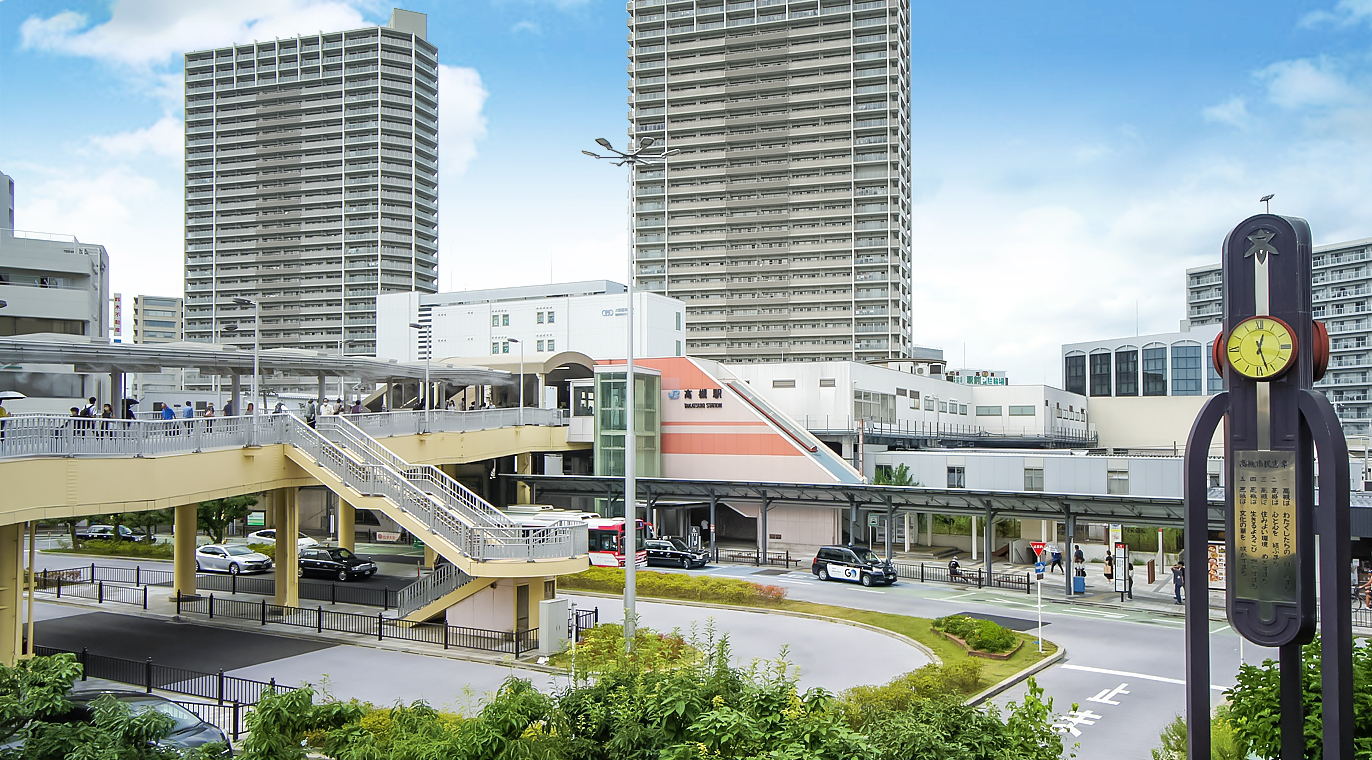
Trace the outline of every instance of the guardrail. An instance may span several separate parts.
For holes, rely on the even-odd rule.
[[[60,570],[45,569],[36,576],[38,591],[105,601],[120,601],[126,597],[123,591],[112,591],[118,583],[120,588],[156,586],[170,588],[174,586],[174,573],[167,571],[137,567],[131,568],[92,564]],[[297,582],[301,600],[321,601],[329,603],[380,607],[387,610],[397,607],[400,590],[359,586],[334,582],[325,583],[302,579]],[[275,579],[240,575],[227,575],[199,573],[195,579],[199,590],[271,596],[275,595]],[[75,589],[84,586],[96,587],[103,584],[106,593],[103,599]]]
[[[974,585],[979,589],[987,587],[1023,590],[1027,595],[1032,592],[1032,572],[1014,573],[987,572],[983,567],[961,569],[955,576],[948,566],[939,564],[930,565],[923,563],[915,564],[893,562],[898,577],[923,582],[940,582],[944,583]]]
[[[450,565],[445,564],[435,568],[433,572],[419,579],[398,592],[398,616],[404,618],[472,581],[473,577]]]
[[[445,650],[454,647],[513,654],[516,658],[538,648],[538,633],[536,629],[513,631],[500,631],[453,626],[442,623],[408,623],[377,612],[376,616],[326,610],[321,606],[313,609],[271,604],[266,601],[252,602],[216,598],[211,594],[207,597],[178,597],[177,614],[201,614],[212,620],[216,617],[255,621],[264,626],[271,623],[315,630],[320,633],[327,631],[377,637],[378,641],[391,639],[441,645]]]
[[[372,437],[380,438],[442,432],[467,432],[518,426],[564,426],[568,424],[566,411],[560,409],[516,408],[459,411],[451,410],[410,410],[342,416]],[[330,419],[327,415],[318,419]]]
[[[55,648],[38,645],[33,648],[36,655],[45,656],[66,653],[75,654],[82,667],[82,681],[94,678],[114,681],[140,687],[150,694],[154,689],[214,700],[219,704],[238,702],[244,705],[255,705],[264,691],[269,689],[278,694],[294,691],[295,687],[278,685],[274,679],[266,682],[225,675],[222,670],[214,673],[178,668],[155,663],[151,657],[142,661],[90,653],[86,648],[76,651]]]

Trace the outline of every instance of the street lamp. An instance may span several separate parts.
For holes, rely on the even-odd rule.
[[[635,424],[634,379],[634,326],[633,301],[636,270],[635,255],[635,228],[634,173],[638,166],[665,166],[667,158],[680,152],[676,148],[649,155],[644,152],[656,142],[651,136],[637,139],[637,148],[632,141],[627,152],[615,149],[606,138],[598,138],[594,141],[611,155],[600,155],[583,149],[583,154],[599,160],[609,160],[617,166],[628,166],[630,170],[627,174],[628,220],[627,340],[625,401],[626,407],[624,498],[625,512],[625,547],[624,634],[626,651],[632,650],[636,621],[636,530],[637,518],[635,470],[637,450]]]
[[[260,309],[260,304],[250,299],[239,297],[234,297],[232,302],[239,306],[252,306],[254,310],[254,326],[253,380],[252,395],[256,403],[253,404],[254,429],[255,436],[256,418],[263,401],[260,395],[260,336],[261,332]]]
[[[512,342],[518,344],[520,348],[519,394],[519,403],[518,424],[523,427],[524,389],[524,353],[522,341],[516,338],[507,338],[508,342]]]
[[[421,338],[428,329],[429,344],[425,354],[425,387],[423,395],[425,411],[424,419],[425,423],[424,428],[425,433],[429,432],[430,424],[431,394],[432,390],[430,386],[430,359],[432,351],[431,327],[418,322],[411,322],[408,326],[420,332]]]
[[[1265,213],[1270,213],[1270,201],[1274,196],[1274,194],[1269,194],[1258,199],[1265,204]]]

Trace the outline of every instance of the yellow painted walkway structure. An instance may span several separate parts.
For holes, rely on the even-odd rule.
[[[174,509],[175,594],[195,594],[196,507],[200,501],[246,494],[261,494],[277,528],[276,565],[277,604],[298,606],[297,495],[299,487],[323,485],[340,497],[339,536],[350,549],[355,508],[371,509],[389,516],[450,563],[399,592],[399,616],[412,622],[433,618],[483,593],[486,597],[475,613],[485,627],[512,629],[517,615],[537,626],[536,611],[514,610],[515,598],[530,599],[516,588],[588,568],[586,526],[578,520],[554,520],[532,525],[515,521],[433,465],[572,449],[554,410],[526,410],[537,424],[516,425],[510,409],[493,412],[434,412],[422,419],[406,412],[355,417],[321,416],[313,428],[292,415],[161,421],[128,421],[36,416],[10,417],[0,429],[0,481],[5,488],[0,504],[0,661],[11,663],[22,654],[21,606],[24,596],[23,526],[27,523],[109,513]],[[384,444],[352,421],[387,436]]]

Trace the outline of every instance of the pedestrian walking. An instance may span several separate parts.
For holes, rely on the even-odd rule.
[[[1104,565],[1103,572],[1105,579],[1109,582],[1113,583],[1114,574],[1115,570],[1113,557],[1107,553],[1104,559]]]
[[[233,400],[231,399],[225,403],[222,411],[222,415],[226,417],[230,417],[235,415]]]
[[[187,422],[183,423],[189,436],[192,432],[194,415],[194,404],[189,400],[187,400],[183,408],[181,417]]]
[[[113,425],[114,411],[111,404],[105,403],[102,408],[100,416],[102,419],[101,426],[102,430],[101,437],[108,437],[112,436],[111,429]]]
[[[1055,544],[1051,544],[1049,549],[1051,560],[1051,565],[1049,569],[1050,574],[1055,569],[1065,573],[1065,568],[1063,564],[1063,558],[1061,549]]]
[[[4,431],[6,424],[6,418],[11,417],[10,412],[3,407],[3,400],[0,398],[0,441],[4,440]]]
[[[308,401],[305,412],[305,419],[307,423],[311,428],[315,428],[319,411],[317,405],[316,400],[312,398]]]
[[[1184,604],[1183,595],[1183,591],[1185,583],[1185,571],[1184,560],[1179,559],[1171,568],[1172,578],[1174,586],[1175,603],[1179,605]]]
[[[161,411],[161,419],[165,421],[168,420],[173,420],[175,417],[175,413],[172,407],[163,403]]]
[[[1125,581],[1125,593],[1128,599],[1132,601],[1132,589],[1134,568],[1132,560],[1127,562],[1122,570]]]
[[[203,415],[207,420],[206,426],[209,433],[213,433],[213,419],[215,416],[215,408],[213,402],[207,402],[205,410]]]

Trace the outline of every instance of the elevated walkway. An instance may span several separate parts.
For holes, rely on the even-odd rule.
[[[401,524],[451,564],[401,591],[400,615],[409,620],[429,619],[491,584],[472,583],[472,579],[532,579],[576,572],[588,567],[586,525],[577,519],[558,520],[539,526],[520,525],[433,465],[410,463],[342,416],[320,417],[316,429],[290,414],[265,416],[159,421],[108,420],[42,416],[11,417],[0,428],[0,474],[14,487],[0,506],[0,526],[13,526],[25,521],[177,507],[177,566],[193,561],[194,535],[194,504],[209,499],[249,493],[291,491],[275,506],[294,512],[294,488],[322,484],[350,505],[379,511]],[[469,436],[474,449],[501,451],[532,442],[556,449],[558,417],[553,409],[528,433],[497,426],[517,419],[508,414],[519,410],[500,410],[496,413],[433,413],[419,424],[448,431],[419,435],[402,416],[366,415],[379,432],[406,433],[391,440],[449,435]],[[294,541],[278,541],[278,574],[294,579],[296,561]],[[187,582],[178,570],[177,593],[194,590],[192,571]],[[295,531],[282,522],[280,532],[292,536]],[[187,512],[192,525],[183,540]],[[484,437],[494,446],[479,445]]]

